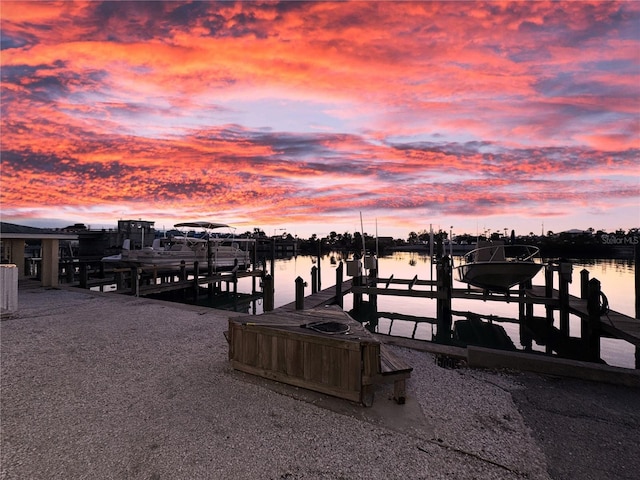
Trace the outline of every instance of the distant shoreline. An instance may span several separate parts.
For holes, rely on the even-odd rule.
[[[542,257],[547,258],[561,258],[559,257],[582,259],[612,259],[633,260],[635,247],[630,245],[591,245],[579,246],[573,245],[564,247],[562,246],[543,246],[539,245]],[[420,245],[409,245],[389,247],[384,251],[388,252],[412,252],[430,254],[429,245]],[[474,249],[476,246],[468,245],[454,245],[453,250],[454,255],[462,255]],[[443,250],[448,254],[448,247]]]

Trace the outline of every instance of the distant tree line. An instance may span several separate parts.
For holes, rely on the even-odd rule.
[[[557,233],[549,231],[544,235],[535,235],[532,231],[525,235],[517,235],[505,228],[501,231],[486,231],[481,234],[456,234],[453,239],[454,244],[475,245],[477,241],[500,240],[505,242],[532,245],[539,247],[543,256],[548,257],[560,256],[594,258],[600,256],[604,258],[620,256],[626,257],[640,241],[640,228],[632,228],[626,231],[621,229],[611,232],[591,228],[584,231],[572,231]],[[323,254],[333,251],[338,251],[360,255],[363,248],[363,234],[347,232],[341,233],[333,231],[327,236],[319,238],[315,233],[307,239],[296,238],[288,234],[276,236],[285,241],[296,241],[299,253],[316,255],[319,251]],[[386,237],[377,237],[364,232],[364,245],[367,252],[384,254],[392,251],[413,250],[420,249],[429,251],[431,234],[429,230],[411,231],[405,239]],[[440,229],[433,232],[434,249],[448,243],[450,233]],[[254,232],[246,232],[244,236],[270,238],[262,231],[254,228]]]

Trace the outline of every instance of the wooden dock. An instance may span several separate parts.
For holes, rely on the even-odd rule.
[[[193,269],[167,270],[163,271],[155,268],[119,268],[110,270],[108,275],[103,278],[83,278],[77,283],[71,283],[70,285],[85,288],[98,288],[102,291],[109,286],[115,286],[114,293],[131,294],[137,296],[145,296],[183,290],[191,290],[197,293],[199,288],[206,285],[227,285],[227,291],[235,290],[238,280],[250,277],[254,279],[263,277],[265,273],[261,270],[246,270],[224,271],[209,274],[206,270],[197,272]]]
[[[599,316],[599,326],[602,331],[612,338],[618,338],[633,344],[637,347],[640,346],[640,320],[612,310],[604,309]],[[539,299],[547,300],[539,303],[551,304],[557,307],[560,305],[560,292],[556,289],[552,290],[552,297],[546,297],[545,292],[545,287],[541,286],[535,286],[526,290],[526,298],[534,303]],[[568,312],[581,318],[588,318],[590,314],[588,308],[588,300],[571,295],[568,295]]]
[[[304,297],[304,302],[302,310],[307,310],[319,308],[338,303],[336,294],[337,290],[335,285],[320,291]],[[349,293],[352,290],[353,280],[349,279],[342,282],[342,286],[341,291],[342,295]],[[288,311],[292,311],[296,310],[296,301],[295,301],[277,308],[274,310]]]
[[[522,285],[507,292],[491,292],[475,288],[453,288],[451,260],[443,258],[436,266],[437,279],[431,281],[412,279],[379,278],[375,276],[355,278],[352,289],[354,297],[354,314],[359,318],[376,319],[379,313],[377,309],[377,297],[382,295],[429,298],[436,300],[436,318],[406,317],[411,321],[436,324],[436,343],[456,345],[462,340],[456,337],[453,317],[466,316],[468,320],[482,318],[490,322],[514,322],[520,325],[520,342],[525,352],[531,352],[534,339],[537,344],[546,346],[546,354],[556,354],[567,359],[602,362],[600,352],[601,338],[616,338],[627,342],[636,347],[636,368],[640,368],[640,320],[610,309],[597,279],[590,279],[587,270],[580,272],[581,298],[569,294],[569,284],[571,280],[571,263],[560,262],[547,265],[545,272],[545,286]],[[453,298],[458,299],[513,303],[519,305],[518,318],[514,319],[478,315],[471,312],[455,312],[452,308]],[[570,314],[580,319],[580,336],[571,336]],[[534,305],[544,306],[544,316],[534,315]],[[554,289],[552,284],[557,273],[558,288]],[[559,315],[559,328],[554,324],[557,319],[553,312]],[[481,339],[474,339],[472,343],[480,346]],[[362,301],[363,294],[368,296],[369,302]],[[393,315],[392,320],[401,316]]]
[[[235,284],[239,279],[251,277],[262,277],[263,272],[258,270],[248,271],[243,270],[235,272],[223,272],[211,275],[199,275],[191,279],[184,279],[175,281],[156,283],[152,282],[148,284],[140,284],[137,294],[142,296],[176,290],[196,288],[204,285],[219,284],[224,283],[231,284]]]
[[[590,314],[587,300],[568,295],[568,290],[561,291],[539,286],[512,291],[507,294],[488,293],[477,289],[453,289],[449,282],[393,279],[363,278],[355,277],[342,283],[340,288],[332,287],[304,297],[303,289],[296,290],[296,301],[275,309],[274,313],[282,315],[300,313],[304,310],[324,307],[338,302],[339,295],[350,291],[354,296],[354,310],[356,316],[358,302],[362,308],[373,307],[378,316],[375,295],[418,296],[435,299],[439,303],[437,319],[398,315],[398,319],[431,323],[446,331],[440,337],[445,342],[419,340],[385,335],[375,335],[382,342],[435,353],[438,364],[456,366],[461,361],[472,367],[483,368],[509,368],[618,384],[636,387],[640,386],[640,374],[638,370],[608,366],[599,359],[599,342],[600,337],[610,337],[624,340],[638,347],[640,339],[640,321],[617,312],[605,309],[593,328],[593,305]],[[523,351],[509,351],[478,347],[473,345],[461,346],[451,341],[451,316],[464,316],[473,315],[497,322],[513,322],[521,325],[521,340],[526,337],[544,340],[548,353],[535,352],[525,347]],[[511,319],[490,315],[485,316],[451,310],[450,298],[461,298],[489,301],[512,302],[520,305],[521,318]],[[548,317],[533,317],[533,304],[543,306],[548,314],[556,310],[566,311],[581,318],[583,327],[580,338],[571,337],[568,332],[550,325]],[[535,325],[542,331],[538,337],[531,328]],[[369,295],[368,303],[356,298],[363,295]],[[388,288],[394,284],[405,288]]]

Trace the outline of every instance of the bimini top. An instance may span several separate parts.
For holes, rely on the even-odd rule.
[[[179,227],[199,228],[208,229],[213,229],[226,227],[230,229],[229,225],[220,223],[215,223],[204,221],[197,221],[195,222],[188,222],[175,224],[174,227],[178,228]]]

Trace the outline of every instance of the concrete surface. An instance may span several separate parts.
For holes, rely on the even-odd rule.
[[[1,398],[0,478],[5,479],[404,479],[569,479],[632,478],[640,468],[637,446],[640,442],[640,390],[529,374],[438,368],[433,355],[393,346],[395,352],[415,368],[407,385],[408,403],[400,407],[390,400],[390,386],[381,387],[371,408],[243,374],[230,369],[224,332],[233,313],[113,294],[100,294],[77,289],[20,288],[18,312],[0,322]]]

